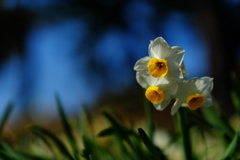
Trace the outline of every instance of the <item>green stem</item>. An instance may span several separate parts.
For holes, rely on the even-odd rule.
[[[184,108],[182,107],[181,106],[178,112],[178,123],[181,136],[183,149],[185,158],[185,160],[191,160],[192,158],[191,143],[190,144],[189,128],[186,124],[185,114],[184,112]]]
[[[152,117],[151,108],[149,101],[145,98],[144,99],[144,105],[146,116],[146,123],[148,127],[148,136],[151,141],[153,140],[154,125]]]

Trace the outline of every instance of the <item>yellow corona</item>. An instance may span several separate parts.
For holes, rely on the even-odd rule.
[[[200,94],[193,94],[189,96],[188,96],[186,101],[187,105],[189,108],[189,109],[194,110],[198,109],[202,104],[203,104],[204,100],[203,96]]]
[[[145,93],[146,98],[150,101],[155,104],[160,103],[164,100],[165,97],[163,92],[159,87],[155,86],[150,86],[152,87],[148,87]]]
[[[148,70],[149,72],[153,77],[160,78],[164,77],[168,72],[168,62],[166,60],[162,59],[153,58],[149,61],[148,66]]]

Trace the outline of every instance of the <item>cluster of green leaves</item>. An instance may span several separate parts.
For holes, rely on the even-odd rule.
[[[34,154],[31,150],[27,151],[19,147],[15,147],[11,146],[3,141],[0,142],[0,160],[57,160],[61,159],[66,160],[113,160],[119,159],[130,160],[139,160],[154,159],[152,160],[166,159],[161,150],[153,144],[152,139],[148,137],[144,130],[140,128],[136,131],[132,128],[129,128],[120,123],[113,117],[111,112],[104,110],[102,113],[109,122],[111,126],[103,130],[96,135],[89,133],[87,128],[92,125],[90,117],[86,114],[81,116],[80,125],[77,129],[73,127],[68,120],[61,104],[60,99],[56,96],[56,100],[61,123],[66,141],[65,141],[55,134],[54,134],[47,129],[38,125],[28,125],[26,128],[31,131],[34,135],[40,139],[47,149],[46,150],[51,153],[41,154]],[[115,149],[111,151],[111,147],[107,146],[100,145],[96,138],[113,137],[112,145]],[[1,134],[4,125],[12,109],[12,105],[9,105],[3,117],[0,128]],[[82,136],[79,141],[74,134],[75,130],[79,130],[79,136]],[[80,147],[80,143],[84,143],[82,147]]]
[[[146,120],[146,131],[133,125],[128,127],[118,119],[114,112],[107,109],[103,110],[102,114],[108,122],[109,126],[98,133],[94,133],[93,128],[93,122],[88,110],[85,110],[85,114],[81,114],[79,122],[76,126],[70,122],[65,113],[59,97],[55,96],[60,119],[63,130],[63,138],[38,125],[28,125],[27,128],[42,144],[38,149],[39,153],[36,153],[29,149],[24,150],[22,146],[12,145],[7,143],[2,139],[0,139],[0,160],[86,160],[164,160],[171,157],[166,151],[172,144],[182,144],[181,151],[182,155],[179,159],[191,160],[194,159],[209,159],[214,158],[209,155],[213,148],[222,148],[215,151],[217,156],[216,159],[236,159],[240,158],[240,130],[232,127],[230,120],[224,116],[219,104],[215,102],[213,107],[203,108],[199,111],[192,111],[186,108],[180,108],[176,119],[178,128],[165,147],[160,147],[155,144],[154,140],[154,123],[152,120],[149,103],[145,102]],[[240,86],[236,79],[233,75],[233,83],[236,89],[231,95],[239,119],[240,116]],[[10,104],[3,115],[0,125],[0,134],[2,134],[3,129],[13,107]],[[205,146],[200,151],[198,143],[199,136],[201,141],[205,141]],[[213,138],[218,143],[210,143],[206,136],[206,132],[210,135],[210,139]],[[102,144],[98,141],[105,138],[110,139],[107,144]],[[42,146],[46,150],[40,151]],[[88,128],[92,128],[90,132]]]

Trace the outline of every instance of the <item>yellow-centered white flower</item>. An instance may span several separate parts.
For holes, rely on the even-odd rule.
[[[181,106],[185,106],[192,110],[195,110],[202,106],[204,107],[211,106],[212,104],[212,99],[211,92],[213,88],[213,78],[207,77],[204,77],[200,78],[193,78],[186,82],[179,83],[178,86],[178,90],[175,96],[176,100],[171,110],[171,115],[174,115]]]
[[[142,88],[146,89],[145,95],[148,100],[153,103],[154,107],[158,110],[162,110],[165,109],[170,102],[174,95],[176,94],[178,86],[178,82],[177,84],[176,81],[171,82],[165,78],[161,78],[161,79],[150,76],[152,75],[146,74],[142,74],[139,72],[137,72],[136,75],[137,82],[142,86]]]
[[[134,70],[139,72],[143,74],[149,74],[156,78],[160,78],[165,77],[169,79],[177,79],[182,78],[182,74],[180,66],[183,60],[184,54],[184,52],[181,47],[176,46],[170,47],[166,41],[161,37],[159,37],[154,40],[150,42],[148,51],[149,55],[149,56],[142,58],[136,62],[135,67],[134,65]]]

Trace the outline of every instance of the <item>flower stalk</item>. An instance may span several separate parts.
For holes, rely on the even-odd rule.
[[[191,160],[192,158],[192,154],[190,138],[189,133],[189,128],[186,123],[185,112],[184,113],[184,108],[181,107],[177,113],[178,120],[178,124],[181,138],[182,146],[184,155],[184,159],[187,160]]]

